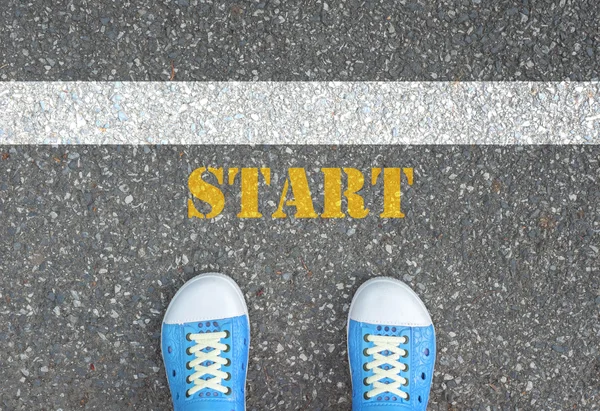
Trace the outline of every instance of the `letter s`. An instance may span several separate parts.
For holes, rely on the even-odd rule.
[[[208,169],[205,167],[199,167],[190,174],[188,181],[188,186],[192,196],[209,204],[212,207],[211,212],[205,215],[198,211],[195,206],[192,199],[188,199],[188,218],[196,217],[199,218],[213,218],[219,215],[224,208],[225,202],[225,197],[221,190],[217,187],[208,183],[202,179],[202,174]],[[215,168],[209,167],[208,171],[216,177],[219,184],[223,184],[223,168]]]

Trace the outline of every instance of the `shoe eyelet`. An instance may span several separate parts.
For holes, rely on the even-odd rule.
[[[404,336],[405,340],[404,344],[408,344],[409,340],[409,337],[408,336]]]
[[[226,330],[225,331],[226,334],[224,338],[226,339],[230,337],[230,332]]]
[[[227,344],[226,346],[227,348],[222,352],[229,352],[231,348],[229,344]]]
[[[191,396],[187,390],[186,389],[186,395],[185,393],[186,397],[186,398],[190,398]]]
[[[366,371],[370,371],[370,369],[368,367],[367,363],[364,363],[363,366],[363,370]]]
[[[193,368],[191,367],[189,362],[186,362],[186,369],[190,370]]]
[[[229,359],[225,359],[228,361],[223,365],[227,367],[231,365],[231,360]]]
[[[366,342],[370,342],[368,339],[368,337],[371,335],[369,334],[365,334],[363,338],[364,341]]]
[[[187,376],[186,378],[186,382],[187,384],[191,384],[193,382],[191,381],[190,380],[190,376]]]
[[[186,354],[188,355],[192,355],[191,350],[190,352],[190,348],[189,346],[186,350]]]
[[[227,381],[231,380],[231,373],[227,373],[227,377],[223,380]]]
[[[404,354],[400,357],[404,358],[407,358],[408,356],[408,351],[404,350]]]
[[[403,400],[408,401],[409,401],[410,397],[410,396],[407,392],[406,394],[406,398]]]
[[[363,385],[367,386],[371,385],[367,382],[368,377],[366,378],[364,378],[363,381]]]
[[[404,366],[404,369],[401,371],[406,372],[410,369],[409,368],[408,364],[404,364],[405,368]]]
[[[367,352],[368,349],[366,347],[363,351],[363,355],[366,357],[369,357],[370,356]]]
[[[231,395],[232,391],[231,387],[226,387],[228,388],[226,393],[224,394],[227,395]]]
[[[192,341],[191,337],[191,333],[187,333],[186,336],[186,340],[188,341]]]
[[[364,397],[365,400],[369,400],[372,398],[370,397],[369,397],[367,392],[365,392],[363,397]]]
[[[410,385],[409,384],[409,380],[407,379],[405,379],[405,382],[401,385],[406,386]]]

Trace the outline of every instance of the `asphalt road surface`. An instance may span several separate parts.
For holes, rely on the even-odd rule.
[[[402,279],[415,289],[429,308],[437,331],[438,355],[429,408],[433,410],[494,409],[598,409],[600,402],[600,234],[600,146],[418,146],[408,147],[386,146],[193,146],[21,146],[0,148],[0,348],[0,410],[70,410],[171,409],[159,348],[160,323],[170,298],[186,280],[201,272],[216,271],[231,275],[244,291],[250,312],[252,340],[248,378],[248,410],[349,410],[351,397],[345,340],[346,316],[353,293],[364,280],[382,274]],[[287,167],[306,167],[316,208],[322,204],[320,167],[355,167],[365,171],[372,167],[414,167],[413,187],[403,186],[402,207],[407,217],[388,221],[377,216],[381,193],[371,189],[364,195],[374,212],[363,219],[272,220],[267,212],[276,206]],[[266,217],[256,220],[238,220],[239,186],[224,187],[227,203],[221,218],[209,221],[187,218],[187,179],[191,170],[201,166],[266,166],[272,169],[272,185],[261,189],[260,206]]]
[[[598,20],[600,5],[596,0],[523,0],[518,2],[507,0],[378,0],[308,1],[256,0],[252,1],[158,0],[150,2],[80,1],[63,2],[4,0],[0,12],[0,80],[137,80],[243,80],[309,81],[322,80],[419,80],[426,81],[491,80],[548,80],[599,80],[600,58]]]

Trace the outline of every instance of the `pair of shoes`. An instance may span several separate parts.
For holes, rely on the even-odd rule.
[[[233,280],[221,274],[207,273],[196,277],[184,284],[172,299],[163,320],[161,348],[175,411],[245,411],[245,385],[249,354],[250,333],[248,312],[242,292]],[[426,410],[435,360],[435,333],[429,314],[418,296],[403,282],[388,277],[377,277],[364,283],[356,292],[349,311],[348,326],[348,355],[353,388],[352,411],[367,411]]]

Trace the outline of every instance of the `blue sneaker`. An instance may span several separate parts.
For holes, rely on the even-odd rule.
[[[173,298],[164,317],[162,327],[162,354],[175,411],[245,411],[245,385],[249,352],[250,335],[247,309],[242,292],[234,281],[226,276],[214,273],[207,273],[196,277],[185,283]]]
[[[416,294],[404,282],[386,277],[378,277],[365,282],[356,292],[349,311],[348,330],[348,351],[353,390],[352,411],[368,411],[425,410],[428,402],[435,359],[435,334],[431,319],[425,306]]]

